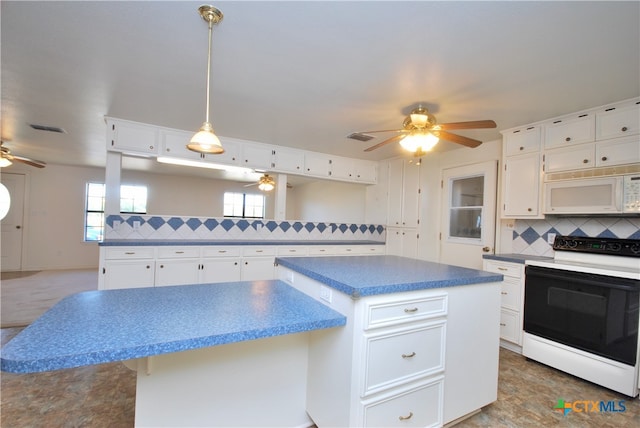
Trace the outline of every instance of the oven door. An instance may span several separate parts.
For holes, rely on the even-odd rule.
[[[533,266],[527,266],[525,281],[524,330],[528,333],[538,336],[633,366],[636,364],[638,336],[640,281],[637,280]]]

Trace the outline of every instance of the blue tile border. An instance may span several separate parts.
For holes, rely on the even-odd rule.
[[[107,215],[105,222],[105,239],[112,240],[133,239],[131,240],[150,239],[175,240],[195,239],[228,240],[287,240],[291,241],[302,240],[327,240],[372,241],[385,242],[386,229],[383,225],[371,224],[309,222],[285,220],[281,221],[258,219],[228,218],[211,218],[193,217],[129,215]]]

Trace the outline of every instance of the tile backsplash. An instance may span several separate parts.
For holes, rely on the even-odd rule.
[[[569,235],[591,237],[632,239],[640,239],[640,217],[597,217],[593,218],[585,217],[551,217],[541,220],[516,220],[514,226],[512,247],[513,253],[530,255],[553,256],[554,251],[547,241],[548,233],[554,233],[558,235]]]
[[[104,239],[129,239],[133,240],[144,239],[183,240],[329,240],[370,241],[385,242],[385,229],[382,225],[321,222],[279,221],[260,219],[188,217],[172,216],[124,215],[107,215]]]

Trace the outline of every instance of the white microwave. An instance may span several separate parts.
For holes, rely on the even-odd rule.
[[[544,214],[611,214],[623,212],[623,200],[624,180],[623,176],[615,176],[611,177],[574,179],[570,180],[548,182],[544,184]]]

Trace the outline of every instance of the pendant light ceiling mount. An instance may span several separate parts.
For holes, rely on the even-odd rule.
[[[222,12],[218,9],[209,5],[203,5],[198,8],[199,15],[208,23],[209,36],[208,51],[207,74],[206,99],[206,114],[205,121],[199,130],[191,139],[187,147],[189,150],[206,154],[220,154],[224,152],[221,142],[214,132],[213,127],[209,119],[210,99],[211,54],[212,42],[212,33],[213,25],[219,23],[223,18]]]

